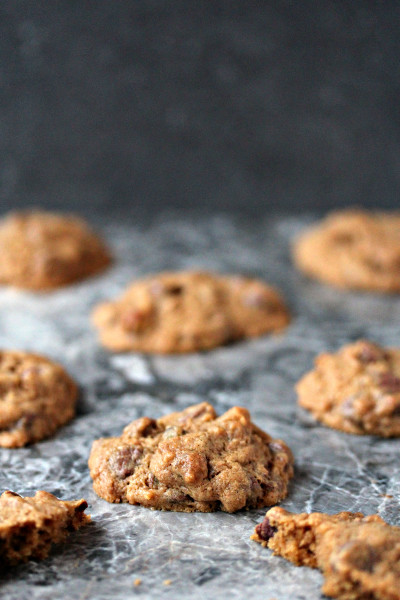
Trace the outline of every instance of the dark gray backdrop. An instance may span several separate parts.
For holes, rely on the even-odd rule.
[[[399,3],[358,1],[253,1],[235,2],[183,0],[160,1],[56,1],[44,3],[6,0],[0,4],[1,32],[0,40],[1,86],[0,121],[0,200],[2,209],[31,204],[89,212],[93,210],[138,215],[153,214],[164,208],[208,210],[241,210],[256,216],[268,210],[301,210],[359,204],[395,207],[399,205],[400,162],[399,143]]]

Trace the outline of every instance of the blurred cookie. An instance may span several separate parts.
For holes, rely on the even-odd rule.
[[[125,428],[120,437],[100,439],[94,442],[89,461],[90,471],[96,493],[109,502],[127,502],[161,510],[210,512],[218,510],[233,512],[243,509],[267,506],[277,503],[287,495],[288,482],[293,474],[293,459],[290,449],[280,440],[273,439],[252,423],[248,411],[242,408],[234,407],[218,418],[210,403],[203,403],[155,420],[144,417],[133,422]]]
[[[267,512],[262,523],[256,526],[252,539],[273,550],[275,555],[279,555],[299,566],[307,566],[320,569],[326,579],[322,590],[325,595],[346,600],[368,599],[373,600],[392,600],[399,598],[400,582],[400,528],[387,525],[377,514],[366,517],[361,513],[344,512],[333,515],[322,513],[309,513],[294,514],[275,506]]]
[[[355,434],[373,434],[385,437],[400,436],[400,350],[383,348],[364,339],[345,346],[334,354],[324,353],[315,358],[315,369],[304,376],[297,384],[298,401],[301,406],[312,412],[316,419],[331,427]]]
[[[222,276],[204,272],[189,271],[172,273],[163,273],[134,282],[119,299],[98,305],[93,312],[93,322],[99,330],[102,345],[116,352],[134,350],[153,353],[176,353],[210,349],[243,338],[259,336],[265,333],[281,331],[289,323],[289,315],[281,297],[273,288],[258,280],[235,276]]]
[[[13,565],[19,562],[24,562],[31,558],[43,559],[47,556],[52,545],[65,541],[71,531],[76,530],[90,521],[90,517],[84,514],[87,504],[86,500],[68,501],[61,501],[51,494],[44,491],[39,491],[32,497],[22,497],[10,491],[5,491],[0,497],[0,561],[3,566]]]
[[[298,268],[308,275],[327,283],[343,288],[361,289],[382,292],[400,292],[400,213],[369,212],[364,210],[343,210],[332,214],[322,221],[299,236],[293,246],[293,257]]]
[[[41,356],[18,351],[0,351],[0,388],[1,392],[0,411],[0,446],[7,447],[20,447],[47,437],[54,433],[60,426],[71,420],[75,413],[75,406],[77,398],[77,386],[61,366]]]
[[[0,221],[0,283],[33,290],[44,290],[61,287],[93,275],[105,269],[111,262],[109,251],[97,235],[92,232],[84,221],[75,217],[36,210],[9,214]]]

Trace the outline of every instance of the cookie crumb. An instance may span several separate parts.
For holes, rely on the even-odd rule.
[[[168,586],[172,584],[172,581],[169,579],[167,579],[163,581],[163,585]]]
[[[134,580],[133,585],[136,587],[141,585],[142,581],[140,578],[138,578]]]

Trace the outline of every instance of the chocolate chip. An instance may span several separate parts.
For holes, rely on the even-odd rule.
[[[167,287],[167,294],[175,296],[178,296],[182,294],[184,290],[183,286],[179,285],[171,285]]]
[[[374,548],[364,543],[355,541],[344,545],[340,550],[340,559],[350,563],[352,567],[358,570],[368,572],[373,572],[374,567],[379,558]]]
[[[123,313],[121,319],[121,323],[124,330],[130,332],[138,332],[145,329],[149,322],[149,312],[135,309],[136,310],[128,310]]]
[[[110,457],[109,462],[110,469],[113,471],[118,478],[123,479],[133,474],[137,465],[138,464],[143,453],[143,449],[136,447],[126,447],[118,450]]]
[[[277,531],[277,528],[271,526],[268,518],[266,517],[265,517],[262,523],[261,523],[257,525],[255,530],[257,534],[262,540],[267,542],[274,536]]]
[[[357,357],[362,363],[367,364],[372,362],[376,362],[384,357],[384,353],[374,345],[365,343]]]
[[[384,389],[385,393],[396,393],[400,392],[400,378],[396,376],[390,372],[386,372],[388,373],[383,373],[379,375],[379,386]]]

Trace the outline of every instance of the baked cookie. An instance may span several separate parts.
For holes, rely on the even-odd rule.
[[[36,210],[9,214],[0,221],[0,283],[32,290],[46,290],[63,286],[96,274],[107,267],[111,260],[109,251],[97,235],[92,232],[84,221],[74,216],[67,216]]]
[[[263,522],[256,526],[252,539],[273,550],[275,555],[280,555],[299,566],[308,566],[320,569],[325,577],[325,582],[322,590],[325,595],[344,600],[395,600],[400,598],[400,528],[387,525],[377,514],[366,517],[361,513],[342,512],[332,516],[323,513],[299,514],[292,514],[278,507],[274,507],[267,512]]]
[[[1,392],[0,413],[0,446],[12,448],[20,447],[47,437],[54,433],[60,426],[71,420],[75,413],[75,408],[78,392],[77,386],[60,365],[38,355],[17,351],[0,351],[0,388]]]
[[[293,476],[293,459],[290,449],[280,440],[273,439],[253,424],[247,409],[234,407],[218,418],[212,406],[205,402],[158,419],[140,418],[126,427],[120,437],[100,439],[94,442],[89,461],[89,466],[95,492],[109,502],[127,502],[155,509],[190,512],[196,511],[209,512],[220,509],[227,512],[234,512],[244,508],[268,506],[277,503],[287,495],[288,480]]]
[[[63,542],[68,536],[70,531],[78,529],[90,521],[90,517],[84,514],[87,504],[86,500],[68,501],[61,501],[51,494],[44,491],[39,491],[32,497],[22,497],[10,491],[5,491],[0,497],[0,561],[3,566],[26,561],[31,558],[43,559],[47,556],[53,543]]]
[[[189,271],[187,272],[163,273],[140,280],[131,285],[119,299],[98,305],[93,312],[93,322],[99,330],[102,344],[113,351],[128,351],[132,350],[154,353],[176,353],[210,349],[243,338],[259,336],[268,332],[277,332],[286,327],[289,321],[289,315],[279,294],[272,288],[257,280],[236,276],[222,276],[205,272]]]
[[[320,223],[304,232],[295,242],[293,248],[294,261],[300,270],[312,277],[334,286],[383,292],[400,292],[400,213],[369,212],[364,210],[344,210],[332,214]]]
[[[316,419],[333,428],[356,434],[372,434],[387,437],[400,436],[400,350],[383,348],[364,339],[345,346],[335,354],[323,353],[315,359],[315,369],[304,376],[297,384],[298,401],[301,406],[312,412]]]

